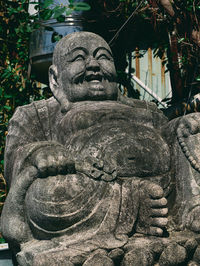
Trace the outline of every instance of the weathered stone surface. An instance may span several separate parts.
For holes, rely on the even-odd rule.
[[[124,255],[124,251],[121,249],[118,248],[116,249],[111,250],[108,254],[108,258],[109,257],[114,261],[119,263],[123,257]]]
[[[199,263],[200,265],[200,246],[198,246],[194,254],[193,260],[197,263]]]
[[[197,243],[196,239],[192,238],[193,239],[188,239],[185,244],[184,247],[186,248],[188,255],[188,256],[192,257],[195,251],[198,246],[198,241]]]
[[[169,244],[163,251],[160,257],[159,262],[160,266],[174,265],[178,265],[178,264],[186,262],[187,257],[186,250],[185,248],[181,246],[176,243],[171,243],[173,244]]]
[[[84,262],[83,266],[95,266],[93,265],[100,266],[114,266],[114,264],[112,260],[112,259],[109,258],[106,253],[98,250],[96,251],[90,255],[86,261]]]
[[[115,69],[111,50],[106,42],[99,36],[92,33],[80,32],[65,37],[57,45],[54,53],[53,64],[49,70],[50,86],[54,95],[51,99],[34,102],[29,105],[18,108],[10,122],[7,138],[5,157],[5,174],[10,190],[3,209],[1,225],[3,234],[16,254],[19,265],[23,266],[30,265],[125,265],[176,265],[180,263],[199,263],[200,203],[200,154],[199,150],[200,140],[199,114],[191,114],[169,122],[155,104],[126,98],[118,94]]]
[[[134,249],[125,254],[124,258],[122,262],[122,266],[128,266],[137,265],[148,266],[152,265],[153,261],[153,256],[150,251],[144,248],[145,249]]]

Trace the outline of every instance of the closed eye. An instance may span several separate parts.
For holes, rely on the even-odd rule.
[[[72,59],[72,62],[77,61],[84,61],[85,59],[86,58],[82,55],[78,55]]]
[[[101,60],[105,59],[106,60],[110,60],[110,57],[108,55],[104,54],[100,54],[97,58],[97,60]]]

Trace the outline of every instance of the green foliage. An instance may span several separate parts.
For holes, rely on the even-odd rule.
[[[51,18],[57,19],[57,21],[62,22],[65,20],[65,16],[71,15],[70,14],[74,11],[87,11],[91,9],[90,5],[84,2],[75,2],[74,0],[70,0],[68,5],[64,5],[62,4],[58,5],[54,4],[54,1],[52,0],[45,0],[43,4],[38,7],[38,4],[34,7],[41,12],[39,12],[40,18],[44,19],[42,20],[47,20]]]
[[[200,88],[200,80],[198,76],[200,69],[200,20],[200,1],[188,0],[161,1],[153,0],[139,1],[125,0],[121,2],[121,11],[128,19],[134,12],[137,9],[130,23],[125,27],[130,29],[125,31],[128,33],[124,37],[127,44],[133,35],[135,39],[130,45],[130,49],[133,49],[133,43],[134,41],[138,42],[138,47],[148,42],[151,47],[155,48],[154,56],[158,56],[163,60],[165,52],[167,52],[167,58],[164,59],[166,66],[170,73],[173,97],[172,102],[175,103],[198,93]],[[172,5],[170,10],[168,5]],[[140,8],[136,8],[140,5]],[[148,41],[151,39],[151,43]]]
[[[0,237],[0,244],[4,244],[5,243],[5,239],[2,237]]]
[[[90,10],[90,6],[86,3],[82,2],[76,2],[78,3],[74,3],[72,6],[72,8],[76,11],[86,11]]]
[[[0,145],[1,149],[0,154],[0,169],[3,174],[3,159],[4,145],[8,122],[13,113],[15,107],[22,104],[28,103],[30,95],[34,93],[34,86],[32,86],[32,81],[27,79],[28,67],[28,42],[31,30],[30,19],[27,11],[28,7],[27,1],[22,0],[20,1],[5,1],[1,3],[2,11],[0,14],[0,44],[2,48],[0,51],[1,82],[0,83],[0,122],[1,126]]]

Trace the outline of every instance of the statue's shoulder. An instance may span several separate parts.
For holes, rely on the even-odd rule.
[[[118,101],[124,104],[128,105],[132,107],[137,108],[145,109],[152,112],[156,112],[162,114],[164,113],[160,110],[158,108],[156,104],[152,102],[148,102],[144,100],[140,100],[126,97],[122,95],[119,95],[118,97]]]
[[[28,115],[30,117],[35,117],[39,114],[37,113],[47,113],[52,112],[56,109],[58,109],[58,104],[54,97],[52,97],[48,99],[47,100],[43,99],[42,100],[34,101],[29,104],[17,107],[12,118],[16,119],[15,118]]]
[[[126,97],[122,95],[119,95],[118,98],[118,102],[132,107],[136,110],[135,111],[137,110],[138,116],[142,116],[142,114],[145,118],[147,120],[152,123],[152,124],[155,128],[159,128],[168,123],[168,120],[161,110],[159,110],[156,104],[152,102],[147,102],[147,101],[130,98]]]

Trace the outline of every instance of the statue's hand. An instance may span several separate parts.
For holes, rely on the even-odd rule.
[[[70,161],[66,156],[64,147],[60,146],[46,146],[48,147],[43,147],[40,149],[34,152],[31,159],[33,165],[37,168],[38,172],[38,176],[44,178],[50,176],[54,176],[60,174],[64,174],[75,173],[75,169],[74,162]]]
[[[138,221],[136,227],[136,232],[145,234],[149,235],[162,236],[164,231],[163,231],[166,226],[168,221],[167,216],[168,211],[166,198],[162,195],[164,195],[163,189],[158,185],[149,181],[145,180],[140,183],[140,204]]]
[[[77,160],[75,163],[75,167],[77,171],[85,174],[89,177],[94,179],[98,179],[106,181],[111,181],[115,179],[116,177],[116,172],[114,172],[111,174],[106,173],[103,169],[104,165],[103,161],[94,157],[87,157],[83,159],[85,160]]]
[[[200,124],[199,113],[193,113],[186,116],[181,117],[179,121],[180,121],[179,124],[177,131],[178,135],[181,135],[178,137],[182,137],[186,138],[190,135],[194,135],[200,132]]]

